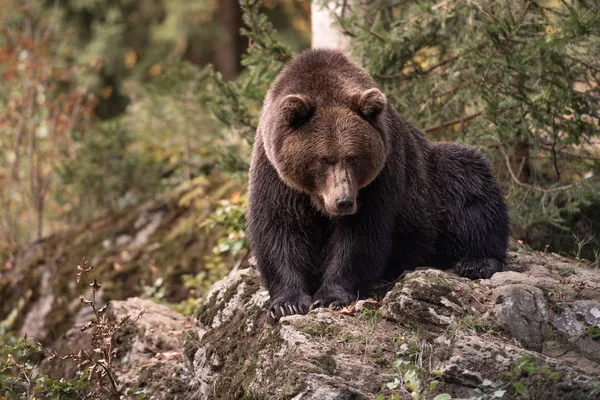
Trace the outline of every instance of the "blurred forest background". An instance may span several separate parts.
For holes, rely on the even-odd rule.
[[[313,45],[339,44],[372,74],[397,110],[433,140],[450,140],[473,146],[488,155],[501,182],[510,210],[513,236],[538,250],[559,252],[600,267],[600,4],[594,0],[420,0],[330,0],[0,0],[0,299],[0,340],[15,344],[25,331],[44,344],[54,343],[73,325],[84,289],[74,285],[77,263],[86,255],[102,276],[102,301],[139,296],[166,303],[187,316],[196,312],[199,297],[230,270],[248,261],[249,250],[244,231],[248,164],[262,100],[273,79],[296,53]],[[332,8],[333,31],[311,23],[328,8]],[[14,385],[15,360],[11,354],[0,377]]]
[[[210,201],[219,206],[209,217],[190,214],[187,228],[200,237],[219,225],[225,230],[214,253],[243,254],[246,248],[244,229],[246,173],[262,98],[275,76],[294,54],[311,45],[311,14],[311,2],[291,0],[37,0],[0,0],[0,76],[0,253],[9,269],[11,254],[24,245],[101,216],[122,211],[191,183],[218,176],[236,189]],[[510,205],[513,235],[542,250],[549,249],[597,261],[600,235],[599,145],[600,63],[600,5],[592,0],[422,1],[373,0],[340,2],[335,18],[338,31],[349,39],[347,51],[374,76],[397,109],[432,140],[454,140],[477,147],[492,159]],[[207,267],[200,261],[186,272],[196,273]],[[320,8],[326,2],[314,0],[312,7]]]

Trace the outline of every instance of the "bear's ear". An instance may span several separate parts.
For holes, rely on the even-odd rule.
[[[386,97],[380,90],[376,88],[372,88],[367,90],[358,96],[357,105],[358,109],[361,114],[367,118],[373,118],[377,116],[382,112],[386,105],[387,101]]]
[[[310,116],[314,110],[314,107],[307,97],[300,95],[288,95],[280,102],[281,113],[285,121],[291,126],[298,125],[306,121]]]

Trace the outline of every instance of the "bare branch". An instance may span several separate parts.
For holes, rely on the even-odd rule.
[[[445,127],[453,125],[459,123],[464,123],[476,118],[480,116],[484,112],[479,112],[474,114],[473,114],[463,117],[462,117],[449,121],[433,126],[429,127],[424,130],[424,132],[429,133]]]
[[[575,152],[565,149],[558,149],[557,147],[556,152],[562,155],[574,158],[585,160],[589,160],[600,161],[600,156],[597,156],[590,154],[575,153]],[[538,146],[546,150],[553,151],[553,146],[551,145],[545,144],[541,144]]]
[[[414,72],[409,75],[407,75],[401,72],[396,74],[390,75],[375,75],[378,77],[384,79],[391,79],[404,78],[404,80],[410,80],[427,75],[437,69],[442,67],[455,61],[460,57],[456,56],[453,56],[431,67],[419,72]]]
[[[578,181],[571,184],[553,188],[547,189],[537,186],[528,184],[520,181],[517,176],[512,169],[509,157],[500,144],[497,146],[505,158],[505,160],[508,171],[510,174],[513,182],[519,186],[523,187],[540,192],[546,194],[555,192],[562,191],[569,189],[581,183],[583,181]]]

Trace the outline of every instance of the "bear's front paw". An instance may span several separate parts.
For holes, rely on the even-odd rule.
[[[295,297],[291,297],[287,296],[283,298],[278,298],[272,302],[266,316],[268,324],[273,325],[282,317],[298,314],[302,315],[307,314],[310,309],[312,301],[311,297],[307,295],[300,295]]]
[[[357,300],[357,295],[346,290],[338,287],[329,288],[323,287],[315,294],[314,298],[315,300],[311,306],[311,310],[312,309],[323,307],[328,307],[333,309],[337,309],[342,308],[356,300]]]
[[[497,272],[502,271],[502,264],[499,260],[492,258],[488,258],[486,259],[464,260],[458,262],[454,267],[454,271],[461,276],[473,279],[489,279]]]

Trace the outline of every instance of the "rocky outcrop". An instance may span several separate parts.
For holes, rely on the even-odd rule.
[[[489,280],[470,281],[446,271],[423,269],[406,273],[379,302],[362,302],[339,311],[320,309],[303,316],[284,317],[274,328],[266,325],[264,315],[269,301],[267,292],[260,286],[257,274],[251,269],[236,271],[213,287],[198,312],[195,339],[187,342],[184,353],[185,371],[191,378],[189,385],[197,399],[372,399],[379,395],[406,398],[432,399],[439,394],[443,398],[482,398],[591,399],[600,398],[600,272],[554,254],[541,254],[515,244],[510,254],[511,262],[506,271],[495,275]]]

